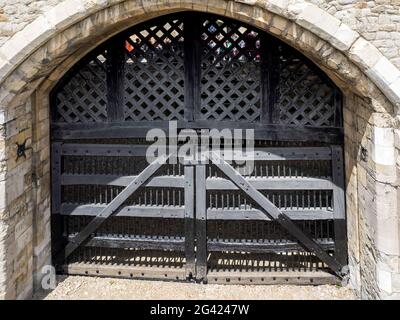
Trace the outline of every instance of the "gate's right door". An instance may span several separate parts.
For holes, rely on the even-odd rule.
[[[286,283],[309,284],[333,283],[339,280],[335,273],[343,277],[342,269],[346,264],[346,234],[343,183],[343,165],[342,150],[340,146],[320,147],[293,146],[281,143],[279,147],[257,147],[253,154],[254,164],[241,176],[299,228],[303,235],[299,238],[292,225],[282,224],[279,220],[283,217],[274,218],[264,204],[257,201],[257,196],[250,190],[240,187],[241,181],[235,178],[229,177],[223,166],[212,163],[196,166],[196,237],[197,277],[212,283],[250,283],[279,284]],[[316,246],[306,247],[310,239]],[[306,237],[306,246],[302,241]]]

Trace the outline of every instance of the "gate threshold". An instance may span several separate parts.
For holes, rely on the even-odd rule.
[[[207,276],[207,283],[211,284],[238,285],[341,285],[341,280],[336,276],[328,272],[322,271],[283,271],[279,272],[235,271],[224,271],[210,270]],[[73,263],[63,266],[63,272],[70,275],[93,276],[132,279],[175,281],[186,281],[186,275],[185,268],[136,266],[116,265],[101,265],[93,263]]]

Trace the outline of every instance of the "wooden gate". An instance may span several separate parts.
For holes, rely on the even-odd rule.
[[[108,275],[134,278],[193,279],[200,281],[231,283],[332,283],[346,276],[347,257],[342,143],[341,93],[329,79],[306,58],[291,48],[257,29],[239,22],[212,15],[186,12],[161,17],[124,32],[107,41],[85,57],[63,77],[51,93],[52,133],[52,231],[54,260],[60,271],[72,274]],[[254,152],[243,155],[254,161],[254,171],[243,174],[212,152],[206,154],[209,163],[186,163],[170,164],[168,155],[160,161],[148,163],[145,156],[149,143],[144,139],[151,128],[168,129],[169,121],[176,121],[178,129],[253,129],[256,139]]]

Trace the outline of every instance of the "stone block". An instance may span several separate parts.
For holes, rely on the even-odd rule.
[[[282,16],[291,11],[297,10],[292,6],[291,10],[290,9],[291,4],[293,4],[297,1],[289,0],[270,0],[268,1],[256,1],[259,5],[271,12]],[[240,0],[235,0],[238,1]],[[241,0],[244,1],[246,0]]]
[[[271,25],[269,30],[273,33],[279,35],[286,29],[287,25],[288,24],[286,19],[282,18],[279,16],[274,16],[272,19]]]
[[[13,66],[13,65],[9,63],[9,62],[5,57],[0,54],[0,81],[5,78],[6,75],[12,70]]]
[[[394,139],[394,134],[392,128],[381,128],[373,127],[373,150],[372,159],[375,163],[379,165],[394,166],[396,162],[395,156]]]
[[[349,57],[365,70],[373,67],[383,56],[381,52],[374,46],[368,41],[361,37],[359,37],[351,47],[349,51]]]
[[[386,293],[391,294],[392,292],[392,275],[390,272],[377,268],[376,272],[377,278],[378,287],[382,290],[384,290]]]
[[[336,18],[327,12],[314,5],[306,3],[296,5],[298,12],[296,18],[296,22],[303,27],[319,36],[330,43],[331,45],[340,50],[345,51],[349,49],[359,36],[357,32],[355,32]]]
[[[390,218],[383,218],[379,217],[380,213],[378,209],[377,229],[376,242],[377,250],[389,255],[399,255],[400,251],[399,226],[399,221],[398,217]],[[384,208],[380,210],[390,209],[390,204],[385,206],[389,208]],[[393,204],[392,209],[393,211]]]
[[[332,39],[332,43],[336,48],[340,50],[347,51],[352,45],[360,36],[359,34],[351,29],[346,25],[342,23],[339,27],[334,36]]]
[[[390,84],[386,91],[386,93],[391,101],[397,101],[400,103],[400,98],[399,100],[400,92],[400,78],[399,78]],[[400,104],[398,104],[397,105],[397,114],[400,114]]]
[[[16,249],[17,253],[24,249],[27,245],[32,243],[33,228],[31,227],[30,227],[17,239],[16,240]]]
[[[386,91],[391,84],[396,82],[400,77],[400,71],[385,57],[381,57],[374,66],[366,71],[368,75],[376,84],[381,89]],[[400,92],[394,92],[394,97],[390,98],[396,98],[400,101]]]
[[[61,29],[66,27],[78,19],[83,17],[88,14],[87,9],[84,5],[84,2],[80,0],[71,0],[67,1],[63,1],[45,13],[44,16],[49,23],[56,29]]]
[[[29,228],[32,227],[33,220],[31,214],[26,214],[20,221],[19,220],[15,226],[15,230],[14,234],[16,240],[17,239]]]
[[[55,32],[55,27],[48,21],[46,17],[41,16],[28,25],[22,30],[18,32],[5,43],[0,49],[0,56],[2,56],[11,64],[18,64],[22,60],[26,58],[40,45],[49,38],[49,36]]]
[[[227,8],[229,1],[223,0],[208,0],[207,3],[207,12],[211,12],[217,14],[225,15],[227,10]],[[243,10],[241,10],[241,14],[245,16],[247,19],[251,19],[253,15],[252,16],[253,10],[253,6],[243,6],[243,5],[239,7]],[[251,14],[248,13],[251,12]]]
[[[373,132],[374,138],[374,144],[386,147],[394,147],[394,132],[392,128],[388,128],[374,127]]]
[[[374,151],[372,157],[372,159],[375,163],[379,165],[394,166],[395,164],[395,151],[394,147],[386,147],[379,145],[375,145],[374,147]]]
[[[0,181],[0,211],[2,211],[7,207],[6,192],[6,180],[2,180],[4,181]]]
[[[392,277],[392,287],[393,291],[400,294],[400,273],[394,273]]]

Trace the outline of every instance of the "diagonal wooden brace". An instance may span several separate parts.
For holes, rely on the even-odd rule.
[[[72,253],[86,240],[111,216],[118,210],[120,206],[152,176],[161,166],[165,164],[172,154],[166,156],[162,156],[157,159],[147,167],[124,189],[95,217],[91,221],[85,228],[68,243],[63,252],[61,252],[57,258],[57,261],[62,261],[68,257]]]
[[[311,237],[307,235],[295,224],[291,220],[288,216],[281,211],[260,192],[254,187],[228,163],[223,160],[220,156],[213,152],[211,152],[209,157],[212,162],[234,183],[259,205],[264,214],[270,217],[276,221],[289,232],[306,248],[316,255],[321,261],[325,263],[340,277],[345,276],[346,271],[344,270],[342,265],[333,257],[323,250]]]

